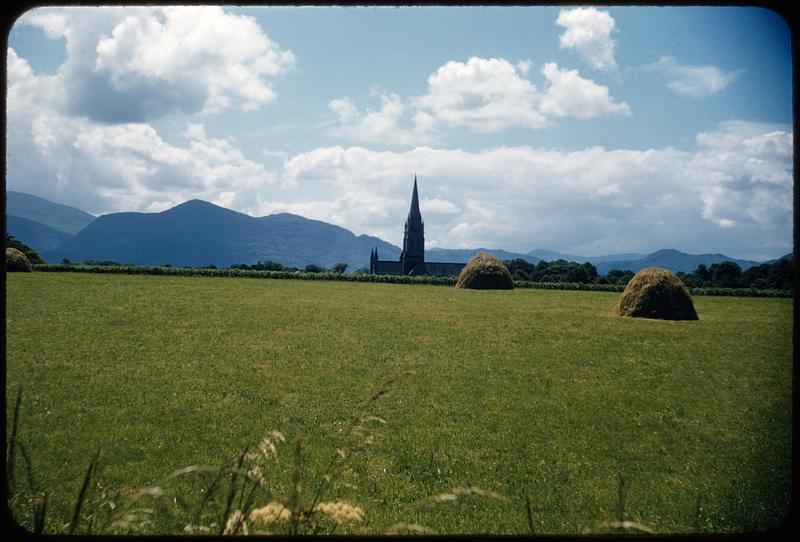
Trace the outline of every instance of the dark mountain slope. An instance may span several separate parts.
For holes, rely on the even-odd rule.
[[[94,216],[74,207],[60,204],[29,194],[12,191],[6,191],[6,215],[18,217],[40,223],[53,229],[71,235],[76,234],[94,220]]]
[[[46,252],[45,258],[55,262],[65,257],[73,261],[106,260],[143,265],[203,266],[212,264],[218,267],[226,267],[233,264],[272,260],[287,266],[303,267],[311,262],[328,268],[338,262],[347,262],[351,270],[369,265],[370,250],[377,246],[383,257],[399,257],[399,249],[377,238],[366,236],[356,236],[344,228],[286,213],[256,218],[198,200],[191,200],[161,213],[116,213],[102,216],[56,250]]]

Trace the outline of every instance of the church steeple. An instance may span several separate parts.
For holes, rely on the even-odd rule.
[[[421,215],[419,205],[417,182],[416,173],[415,176],[410,209],[405,225],[403,247],[403,251],[400,258],[403,266],[403,274],[425,274],[424,255],[424,226]]]
[[[415,224],[422,224],[422,220],[420,211],[419,206],[418,196],[417,179],[415,173],[414,181],[412,197],[410,210],[408,216],[407,223],[408,225]]]

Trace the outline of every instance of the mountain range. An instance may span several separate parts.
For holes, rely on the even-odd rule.
[[[79,209],[20,192],[6,191],[6,231],[36,250],[49,262],[96,260],[140,265],[207,266],[225,267],[235,264],[270,260],[291,267],[302,268],[311,263],[328,268],[339,262],[347,263],[350,271],[368,267],[371,249],[377,248],[381,260],[398,260],[401,251],[399,247],[373,236],[357,235],[342,227],[288,213],[254,217],[199,200],[191,200],[159,213],[119,212],[96,217]],[[629,253],[589,257],[561,253],[545,249],[535,249],[523,254],[499,249],[454,249],[432,248],[426,251],[426,261],[465,262],[477,252],[488,252],[503,260],[520,258],[532,263],[560,259],[594,264],[602,276],[612,269],[629,269],[635,272],[645,267],[661,267],[675,271],[691,272],[700,264],[709,265],[729,260],[736,262],[744,270],[762,262],[736,259],[720,254],[688,254],[672,249],[664,249],[648,254]]]

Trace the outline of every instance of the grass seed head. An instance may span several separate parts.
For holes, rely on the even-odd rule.
[[[233,535],[238,533],[240,529],[244,535],[248,535],[248,527],[244,515],[241,510],[235,510],[228,518],[222,535]]]
[[[363,521],[364,514],[363,509],[343,501],[332,501],[328,502],[319,502],[314,508],[315,511],[323,513],[338,524],[345,522],[359,522]]]
[[[291,517],[291,511],[282,502],[273,501],[263,507],[255,509],[250,513],[250,520],[255,523],[260,523],[269,524],[288,521]]]

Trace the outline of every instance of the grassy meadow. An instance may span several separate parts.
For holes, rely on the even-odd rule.
[[[791,507],[792,299],[694,297],[700,321],[677,322],[622,318],[611,315],[619,293],[545,290],[477,291],[438,286],[308,281],[33,272],[6,276],[6,389],[7,435],[18,389],[24,390],[16,436],[27,452],[37,488],[50,494],[45,530],[61,531],[68,522],[90,458],[99,449],[99,477],[92,483],[93,498],[121,499],[153,485],[172,495],[152,527],[156,532],[178,532],[193,519],[179,504],[203,486],[170,473],[193,464],[218,467],[271,430],[281,430],[287,441],[267,478],[276,496],[290,493],[295,439],[302,439],[302,492],[311,493],[337,449],[345,444],[347,422],[386,379],[410,370],[369,411],[387,421],[373,442],[351,459],[325,499],[353,502],[364,509],[364,522],[340,525],[335,533],[379,533],[397,522],[424,525],[439,533],[521,533],[576,534],[619,516],[618,481],[624,478],[624,516],[659,533],[746,532],[776,527]],[[428,507],[414,506],[430,496],[469,486],[502,495],[510,501],[464,494],[454,502]],[[16,481],[26,487],[24,461],[17,457]],[[16,512],[20,523],[31,523],[25,511]]]

